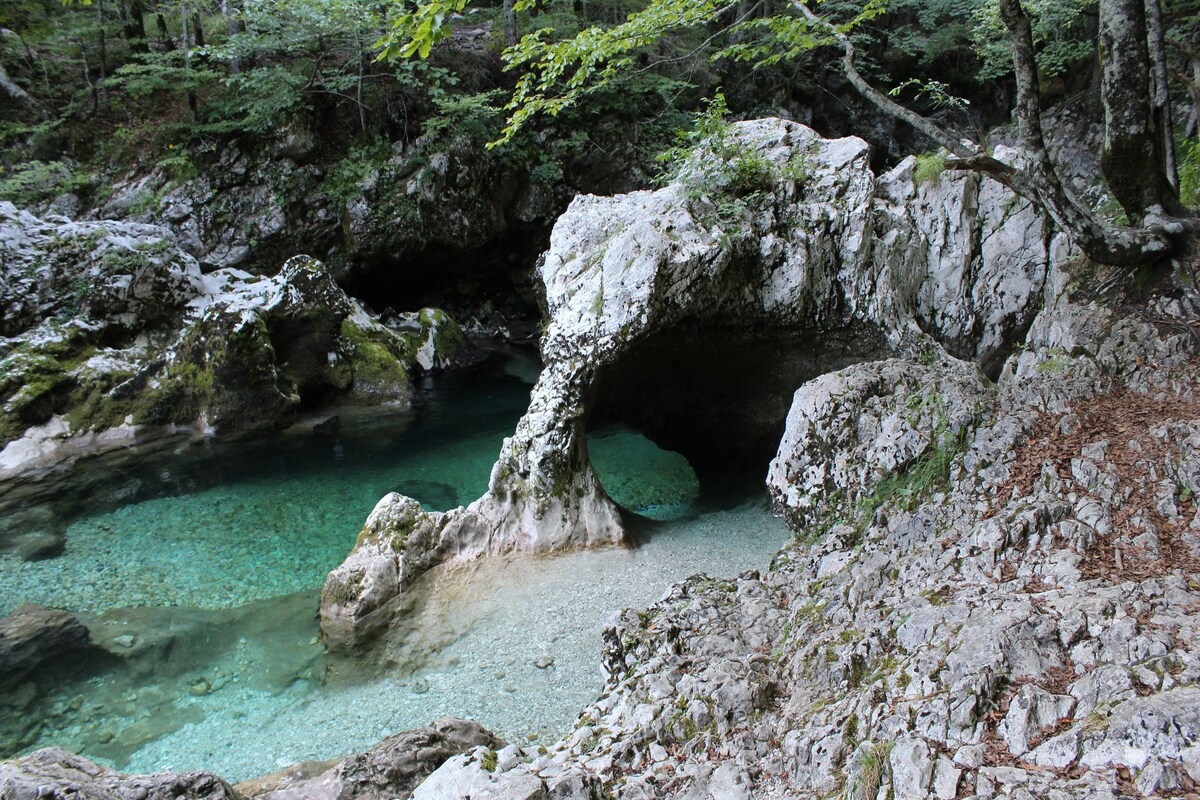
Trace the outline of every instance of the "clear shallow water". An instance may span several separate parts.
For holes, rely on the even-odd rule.
[[[184,494],[152,498],[74,520],[66,528],[66,549],[62,557],[26,563],[13,553],[0,555],[0,613],[27,601],[83,612],[130,606],[228,607],[319,587],[326,573],[345,557],[370,511],[383,494],[400,490],[439,510],[472,500],[486,490],[489,472],[504,436],[509,435],[528,403],[529,386],[515,377],[486,371],[467,377],[453,376],[421,392],[421,410],[415,415],[342,411],[336,429],[243,443],[215,443],[199,455],[203,466],[187,465],[188,485],[210,485]],[[157,476],[165,483],[179,478],[169,474]]]
[[[591,433],[588,438],[589,459],[607,494],[624,507],[650,519],[663,521],[689,518],[695,513],[694,505],[700,494],[700,485],[697,475],[685,457],[676,452],[663,450],[641,435],[622,426],[611,426]]]
[[[107,654],[90,655],[0,693],[0,757],[56,743],[128,771],[207,768],[238,781],[306,759],[328,759],[369,747],[388,734],[452,714],[471,717],[511,740],[556,739],[600,688],[600,630],[620,607],[649,605],[674,581],[699,571],[724,576],[763,566],[789,536],[760,500],[722,511],[701,512],[696,478],[685,460],[624,429],[602,430],[590,439],[593,460],[608,492],[629,508],[675,522],[645,523],[640,547],[549,556],[497,558],[429,573],[404,620],[375,650],[354,661],[327,658],[317,639],[316,592],[326,572],[345,556],[370,508],[387,491],[400,490],[437,509],[468,502],[483,492],[496,452],[527,404],[529,387],[509,365],[435,383],[423,396],[423,411],[414,418],[345,415],[338,431],[217,447],[193,492],[143,501],[79,518],[69,526],[65,556],[27,564],[11,556],[0,556],[0,608],[30,601],[103,615],[84,619]]]
[[[659,598],[671,583],[698,572],[731,576],[750,568],[763,568],[789,535],[759,504],[664,525],[639,548],[569,553],[556,556],[499,558],[431,574],[422,587],[423,595],[406,625],[381,646],[373,675],[358,677],[356,666],[332,663],[323,688],[301,680],[278,692],[230,683],[206,698],[184,698],[178,707],[205,714],[131,752],[121,767],[136,771],[206,767],[236,779],[244,779],[308,759],[326,759],[370,747],[383,737],[449,715],[471,717],[510,741],[553,741],[568,730],[581,708],[597,695],[604,682],[600,668],[600,635],[605,624],[620,608],[647,606]]]

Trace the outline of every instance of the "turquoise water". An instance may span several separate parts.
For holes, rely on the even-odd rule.
[[[120,455],[87,467],[139,487],[137,502],[101,508],[70,521],[64,555],[36,563],[0,555],[0,609],[35,602],[81,612],[100,648],[0,691],[0,758],[56,743],[126,771],[207,768],[238,781],[307,759],[328,759],[369,747],[383,736],[451,714],[472,717],[511,740],[552,740],[568,728],[576,713],[600,688],[600,630],[621,607],[649,605],[673,582],[697,572],[726,575],[765,565],[789,535],[759,496],[724,510],[705,510],[695,473],[681,455],[662,451],[632,431],[613,427],[591,435],[588,447],[601,480],[617,502],[649,518],[638,528],[640,546],[548,556],[510,556],[431,572],[410,596],[410,611],[375,649],[350,661],[327,656],[318,640],[316,592],[328,571],[345,557],[371,507],[388,491],[403,491],[436,510],[469,502],[482,493],[503,437],[510,434],[528,402],[530,365],[495,359],[486,367],[424,385],[417,414],[340,413],[338,420],[265,439],[182,447],[164,456]]]
[[[438,510],[469,502],[486,491],[488,476],[503,438],[511,432],[528,403],[529,384],[493,368],[464,376],[448,376],[422,391],[417,414],[388,414],[342,411],[333,430],[292,434],[265,441],[212,443],[206,452],[186,452],[197,464],[177,465],[159,480],[177,486],[180,472],[188,474],[187,484],[208,483],[216,485],[182,494],[153,498],[78,518],[66,527],[66,549],[62,557],[25,563],[15,554],[0,555],[0,611],[6,612],[23,602],[93,612],[128,606],[228,607],[319,587],[325,575],[347,555],[365,519],[380,497],[394,490],[409,494]]]
[[[511,433],[527,405],[531,385],[494,365],[468,374],[442,377],[423,390],[417,414],[383,414],[345,408],[323,432],[306,431],[263,441],[212,443],[204,453],[191,448],[184,455],[198,463],[172,465],[157,476],[164,485],[216,483],[209,488],[147,499],[78,518],[66,526],[66,553],[54,559],[26,562],[14,553],[0,554],[0,614],[27,602],[89,613],[135,606],[230,607],[320,587],[325,575],[345,558],[369,512],[383,495],[394,490],[415,497],[433,511],[469,503],[486,491],[488,477],[504,437]],[[609,428],[590,437],[591,456],[611,496],[621,505],[657,520],[687,517],[700,488],[688,461],[625,428]]]
[[[648,439],[624,427],[612,426],[592,433],[588,441],[589,459],[607,494],[625,508],[651,519],[663,521],[684,519],[695,513],[694,505],[700,494],[700,482],[688,460],[678,453],[661,449]]]

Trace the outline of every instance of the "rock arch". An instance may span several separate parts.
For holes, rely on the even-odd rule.
[[[578,196],[556,225],[538,271],[545,287],[550,321],[540,344],[546,367],[533,390],[529,409],[503,447],[491,474],[488,492],[469,506],[442,514],[422,512],[416,501],[395,494],[384,497],[369,518],[352,555],[325,581],[321,624],[331,642],[353,642],[386,617],[391,603],[420,573],[437,563],[515,549],[548,550],[621,543],[625,534],[619,510],[605,495],[586,456],[587,419],[599,377],[657,335],[677,328],[748,330],[768,328],[821,337],[849,331],[859,345],[852,360],[931,350],[988,362],[1004,351],[1036,310],[1052,246],[1045,221],[1026,206],[1011,204],[995,219],[980,212],[979,193],[994,190],[973,178],[945,178],[930,187],[916,183],[910,158],[878,179],[869,168],[869,145],[856,137],[828,140],[796,122],[773,119],[737,123],[719,154],[700,147],[671,186],[613,197]],[[995,237],[1018,241],[1021,247],[987,248]],[[712,180],[714,172],[736,180]]]

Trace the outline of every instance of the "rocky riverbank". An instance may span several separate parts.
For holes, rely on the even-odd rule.
[[[674,379],[691,387],[687,409],[661,407],[649,416],[676,420],[675,438],[703,440],[735,419],[746,436],[778,440],[793,389],[805,381],[849,364],[895,354],[936,361],[955,354],[996,370],[1036,314],[1051,261],[1065,257],[1065,244],[1031,208],[972,175],[923,184],[914,179],[912,158],[880,177],[870,169],[868,144],[854,137],[827,141],[805,126],[775,118],[735,124],[722,145],[698,149],[667,188],[606,198],[580,196],[559,220],[540,268],[551,318],[541,343],[546,367],[533,391],[530,408],[498,458],[488,493],[468,507],[445,515],[425,515],[410,499],[385,497],[369,520],[354,554],[327,580],[322,612],[326,633],[337,640],[358,640],[386,617],[386,607],[417,575],[437,563],[511,549],[549,550],[624,540],[619,510],[606,496],[589,463],[584,436],[599,395],[632,395],[654,409],[662,364],[680,361],[693,367]],[[739,363],[724,365],[707,357],[706,337],[720,336]],[[731,393],[755,358],[766,364],[763,385]],[[796,341],[804,341],[805,357],[796,358]]]
[[[1185,263],[1148,298],[1097,290],[1120,282],[1062,251],[1032,283],[1039,311],[992,385],[971,366],[927,348],[816,377],[797,390],[768,482],[777,504],[799,537],[766,571],[723,581],[701,575],[675,587],[657,606],[624,614],[606,634],[607,692],[581,716],[574,733],[546,752],[510,750],[495,762],[484,749],[451,759],[417,790],[416,797],[473,796],[770,797],[928,798],[1186,796],[1200,779],[1200,663],[1195,656],[1200,602],[1200,521],[1195,504],[1200,468],[1195,276]],[[1010,247],[993,252],[1028,266],[1031,261]],[[959,297],[1005,297],[975,287]]]
[[[73,222],[61,217],[38,218],[0,202],[0,248],[5,253],[0,294],[0,481],[26,480],[79,454],[134,444],[164,430],[188,429],[197,435],[275,427],[294,419],[298,412],[330,402],[407,408],[412,401],[412,373],[452,365],[466,350],[466,340],[455,322],[438,308],[379,318],[343,292],[320,262],[302,255],[289,259],[273,277],[259,277],[232,267],[204,273],[167,230],[150,225],[115,222]]]
[[[1010,360],[995,390],[939,393],[958,368],[884,360],[818,378],[798,391],[783,446],[772,468],[771,491],[801,537],[765,571],[720,581],[701,576],[679,585],[648,611],[628,611],[606,635],[607,692],[582,714],[574,734],[546,753],[518,752],[507,770],[489,771],[484,750],[449,760],[416,795],[470,797],[485,790],[516,798],[532,778],[550,792],[564,781],[591,788],[562,796],[680,797],[824,796],[922,798],[1189,796],[1200,776],[1200,663],[1197,659],[1200,530],[1194,498],[1200,479],[1200,405],[1196,401],[1196,335],[1069,299],[1059,272],[1022,352]],[[845,491],[819,509],[805,488],[829,464]],[[945,403],[931,437],[922,417],[942,397]]]
[[[525,419],[505,446],[484,499],[450,514],[430,514],[399,494],[381,500],[350,559],[326,583],[323,612],[327,630],[356,636],[383,623],[410,579],[432,564],[517,547],[554,548],[622,538],[621,518],[587,463],[586,419],[610,366],[635,361],[641,344],[673,330],[801,329],[832,342],[840,330],[860,346],[819,353],[796,382],[767,485],[797,538],[766,568],[731,578],[696,576],[676,585],[649,609],[624,611],[604,633],[605,689],[560,742],[536,749],[485,741],[445,760],[418,784],[339,781],[336,796],[563,798],[744,797],[973,798],[1190,796],[1200,781],[1200,449],[1200,339],[1194,265],[1181,261],[1144,282],[1088,264],[1031,209],[972,176],[916,181],[911,159],[876,177],[860,140],[824,140],[792,122],[763,121],[739,125],[742,158],[757,166],[753,186],[700,184],[713,156],[702,152],[673,187],[608,199],[580,197],[560,221],[541,270],[552,315],[542,348],[548,362]],[[1,768],[0,787],[30,786],[65,754],[44,752]],[[50,784],[125,797],[102,778],[44,779]],[[232,797],[237,792],[211,778],[205,796]]]

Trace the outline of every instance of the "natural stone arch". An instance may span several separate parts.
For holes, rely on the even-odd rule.
[[[514,549],[550,550],[620,543],[626,537],[619,510],[606,496],[586,456],[588,409],[601,371],[616,364],[650,336],[681,326],[768,326],[815,335],[852,328],[879,330],[880,352],[863,352],[856,358],[929,350],[941,355],[940,339],[981,362],[1007,347],[1039,298],[1050,241],[1040,235],[1026,251],[1027,279],[992,297],[975,289],[994,286],[999,264],[970,244],[984,235],[1024,235],[1030,228],[1044,229],[1041,218],[1025,207],[994,220],[962,211],[973,191],[916,184],[910,159],[878,180],[869,168],[869,145],[854,137],[827,141],[805,126],[781,120],[759,120],[734,126],[735,155],[698,151],[672,186],[614,197],[578,196],[555,227],[539,272],[546,289],[549,324],[540,343],[546,366],[532,392],[529,409],[500,451],[485,495],[467,507],[442,514],[422,512],[416,501],[395,494],[382,499],[368,520],[352,555],[325,581],[321,623],[331,641],[354,641],[376,622],[385,621],[391,602],[431,565]],[[731,158],[752,158],[763,182],[735,203],[687,187],[710,186],[706,171],[720,168]],[[921,312],[927,297],[961,298],[934,319]]]

